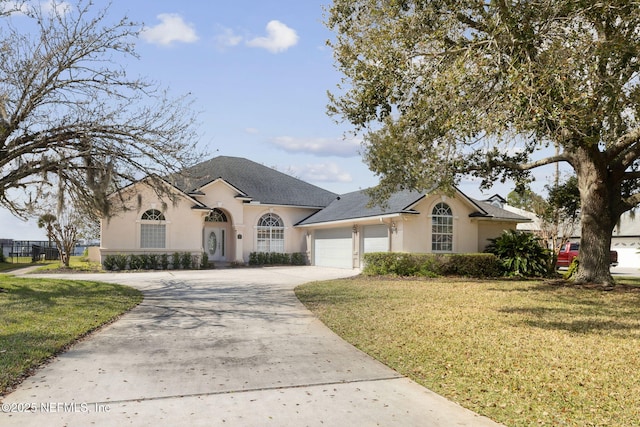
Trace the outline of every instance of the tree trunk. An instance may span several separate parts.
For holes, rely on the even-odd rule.
[[[575,283],[586,283],[612,286],[614,281],[610,271],[610,253],[612,233],[618,219],[612,208],[615,194],[614,184],[607,180],[607,167],[600,167],[592,158],[587,161],[580,162],[576,169],[581,202],[581,237],[579,255],[579,267],[575,279]]]

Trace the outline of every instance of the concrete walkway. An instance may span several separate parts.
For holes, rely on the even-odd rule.
[[[321,324],[296,298],[292,290],[296,285],[310,281],[345,277],[350,271],[312,267],[275,268],[116,274],[69,275],[68,278],[123,283],[144,291],[145,301],[113,324],[77,344],[26,380],[18,389],[2,399],[1,426],[164,426],[497,426],[492,421],[465,409],[416,384],[349,345]]]

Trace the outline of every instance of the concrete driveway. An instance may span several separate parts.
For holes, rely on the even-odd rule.
[[[348,276],[350,271],[312,267],[276,267],[260,269],[232,269],[119,274],[71,275],[70,278],[122,283],[141,289],[146,297],[143,303],[116,322],[77,344],[36,373],[2,401],[0,426],[118,426],[123,425],[146,426],[398,426],[496,426],[493,422],[458,406],[407,379],[344,342],[322,324],[294,297],[293,288],[300,283]]]

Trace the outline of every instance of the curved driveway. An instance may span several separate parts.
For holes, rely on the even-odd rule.
[[[3,400],[3,408],[17,410],[32,409],[25,413],[0,413],[0,426],[84,426],[88,425],[183,426],[496,426],[493,422],[456,405],[405,378],[344,342],[313,317],[295,297],[292,289],[300,283],[348,276],[350,271],[312,267],[274,267],[259,269],[233,269],[115,274],[73,275],[68,278],[124,283],[144,291],[144,302],[113,324],[77,344],[37,372]]]

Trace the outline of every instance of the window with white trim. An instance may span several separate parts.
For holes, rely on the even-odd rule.
[[[277,214],[269,213],[264,215],[259,219],[257,227],[257,252],[271,252],[284,253],[284,224],[281,218]]]
[[[164,214],[158,210],[154,209],[151,209],[144,212],[141,217],[140,236],[140,248],[166,248],[166,220]]]
[[[434,207],[432,213],[432,252],[453,252],[453,215],[450,206],[441,202]]]

